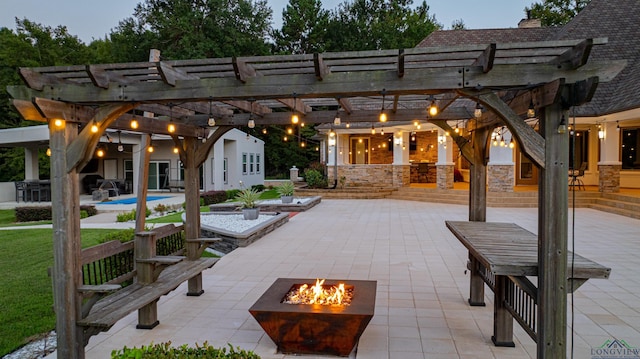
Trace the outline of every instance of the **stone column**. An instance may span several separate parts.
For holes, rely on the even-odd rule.
[[[408,143],[409,145],[409,137],[410,133],[405,131],[399,131],[394,133],[393,142],[393,187],[404,187],[410,185],[410,173],[409,150]]]
[[[453,141],[451,137],[445,134],[444,130],[438,129],[438,160],[436,164],[437,172],[437,189],[453,189],[454,179],[453,147]]]
[[[604,138],[600,139],[601,143],[600,150],[600,156],[601,160],[598,164],[599,176],[599,192],[614,193],[620,191],[620,172],[623,164],[618,160],[618,155],[620,147],[620,137],[616,122],[606,122],[602,124],[604,132]]]
[[[39,179],[39,168],[38,155],[38,151],[37,147],[29,148],[25,147],[25,159],[24,157],[25,165],[25,180],[35,180]]]
[[[512,140],[511,133],[507,131],[504,135],[505,146],[491,146],[490,151],[490,160],[488,164],[488,192],[513,192],[513,187],[515,183],[515,171],[513,158],[514,154],[513,149],[508,147],[508,145]]]

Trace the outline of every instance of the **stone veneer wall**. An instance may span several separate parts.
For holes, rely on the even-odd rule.
[[[514,165],[493,165],[489,164],[488,167],[488,192],[513,192],[514,184]]]
[[[609,193],[620,192],[620,172],[623,166],[619,165],[598,165],[599,173],[599,192]]]
[[[410,182],[411,165],[393,165],[393,187],[402,187],[409,186],[411,181]]]
[[[453,189],[454,181],[454,165],[437,165],[437,189]]]
[[[360,187],[364,186],[377,187],[400,187],[395,184],[402,180],[404,184],[405,177],[408,184],[409,166],[394,166],[389,164],[379,165],[367,164],[369,165],[338,165],[338,178],[342,177],[346,177],[344,187]],[[334,171],[333,166],[327,166],[327,173],[329,186],[332,186],[334,181]],[[405,169],[399,170],[394,167],[406,167],[406,174]]]

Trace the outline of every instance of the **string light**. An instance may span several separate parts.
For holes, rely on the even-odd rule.
[[[93,133],[97,133],[99,131],[99,127],[94,123],[95,124],[92,124],[91,128],[91,132]]]
[[[477,101],[476,106],[474,112],[474,116],[477,120],[478,119],[482,117],[482,113],[483,109],[480,103],[478,102]]]
[[[438,107],[434,98],[432,94],[430,97],[431,102],[428,108],[429,115],[433,117],[437,115],[439,111]]]
[[[130,127],[133,129],[138,129],[139,125],[138,121],[136,120],[135,116],[134,116],[131,121],[130,123]]]
[[[102,148],[98,148],[96,152],[97,157],[103,157],[105,153],[103,149]]]
[[[52,152],[50,148],[47,148],[46,153],[46,155],[50,157]]]
[[[123,152],[124,150],[124,146],[122,145],[121,138],[121,132],[122,131],[118,130],[118,146],[117,148],[118,152]]]
[[[64,120],[60,119],[55,119],[54,121],[54,125],[59,128],[63,126],[64,124]]]
[[[381,113],[380,111],[379,120],[381,122],[386,122],[387,120],[387,116],[385,112],[385,105],[384,107],[386,91],[383,88],[382,95],[383,95]],[[376,132],[371,132],[374,133]]]
[[[209,113],[208,120],[207,122],[210,127],[214,127],[216,125],[216,121],[212,113],[212,100],[213,99],[209,98]]]

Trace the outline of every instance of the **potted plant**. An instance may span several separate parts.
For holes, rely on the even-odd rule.
[[[254,220],[258,218],[259,214],[259,209],[257,206],[257,202],[260,196],[259,192],[251,188],[245,188],[240,191],[236,197],[237,200],[241,202],[240,208],[242,209],[243,215],[245,220]]]
[[[291,203],[293,202],[294,192],[295,188],[293,182],[289,181],[285,181],[287,182],[283,182],[280,186],[276,187],[276,191],[280,196],[282,203]]]

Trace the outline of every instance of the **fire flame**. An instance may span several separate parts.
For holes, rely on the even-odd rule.
[[[338,286],[324,287],[323,285],[326,279],[317,279],[315,285],[311,286],[307,284],[303,284],[296,290],[292,290],[285,296],[284,303],[293,304],[310,304],[333,305],[348,305],[350,302],[350,297],[349,292],[346,291],[344,283],[339,283]]]

